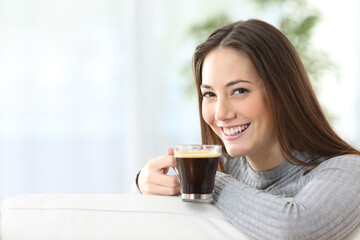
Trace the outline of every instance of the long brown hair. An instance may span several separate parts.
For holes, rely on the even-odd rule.
[[[304,151],[314,156],[328,158],[346,154],[360,155],[360,152],[340,138],[331,127],[322,110],[314,92],[304,67],[295,49],[288,39],[277,29],[269,24],[259,20],[252,19],[233,23],[217,29],[201,44],[196,48],[193,58],[193,67],[198,95],[202,140],[203,144],[220,144],[224,146],[220,139],[205,122],[202,116],[202,95],[199,88],[202,83],[202,68],[204,60],[208,53],[217,47],[228,47],[246,54],[252,61],[264,83],[274,118],[276,133],[284,156],[296,164],[316,166],[315,162],[305,163],[292,156],[292,150]],[[225,171],[222,163],[218,170]]]

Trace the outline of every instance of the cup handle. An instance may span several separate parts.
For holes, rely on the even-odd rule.
[[[176,176],[179,183],[180,184],[181,184],[180,177],[179,173],[176,167],[172,167],[172,168],[174,171]]]

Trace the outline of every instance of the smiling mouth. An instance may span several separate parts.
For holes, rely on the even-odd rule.
[[[233,127],[221,127],[222,132],[227,136],[235,136],[240,134],[246,130],[250,125],[250,123],[248,123],[246,124]]]

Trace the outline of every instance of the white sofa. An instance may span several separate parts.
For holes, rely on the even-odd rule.
[[[238,231],[212,204],[183,202],[180,197],[147,196],[139,195],[96,195],[74,194],[41,194],[37,195],[24,195],[6,199],[2,204],[1,209],[0,240],[95,240],[130,239],[197,239],[236,240],[247,239],[245,235]],[[360,239],[360,231],[359,227],[345,239]]]
[[[246,239],[244,235],[237,231],[212,204],[183,202],[180,197],[169,197],[134,195],[93,195],[71,194],[41,194],[39,195],[24,195],[7,199],[2,203],[1,214],[1,240],[95,240],[130,239],[206,239]]]

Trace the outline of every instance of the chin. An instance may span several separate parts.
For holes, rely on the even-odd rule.
[[[229,146],[225,145],[226,150],[228,154],[232,157],[240,157],[246,155],[244,151],[235,146]]]

